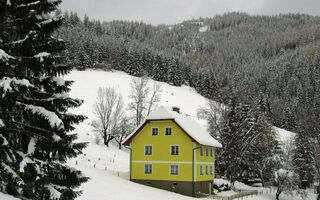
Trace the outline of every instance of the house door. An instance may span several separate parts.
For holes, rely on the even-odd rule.
[[[209,186],[209,193],[211,196],[212,192],[212,183],[210,181]]]

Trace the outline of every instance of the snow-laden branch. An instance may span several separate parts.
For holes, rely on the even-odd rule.
[[[51,55],[50,53],[44,52],[40,52],[42,53],[37,53],[39,54],[33,56],[36,58],[39,58],[41,63],[42,62],[44,61],[44,57],[47,57]]]
[[[37,24],[40,26],[40,27],[44,25],[50,24],[50,23],[61,20],[62,18],[63,20],[63,15],[59,15],[61,16],[57,16],[43,21]]]
[[[65,80],[62,78],[58,77],[54,77],[53,80],[54,81],[56,82],[57,86],[63,86],[65,84]]]
[[[28,39],[29,39],[30,35],[33,35],[37,33],[34,31],[29,31],[29,33],[25,36],[26,37],[20,40],[15,41],[11,44],[17,45],[15,44],[20,44],[24,42]]]
[[[50,193],[50,199],[60,199],[61,195],[61,193],[57,190],[56,190],[52,184],[44,186],[47,188]]]
[[[0,91],[2,88],[3,92],[2,97],[4,97],[7,92],[12,92],[12,91],[15,87],[16,86],[35,87],[26,79],[24,79],[20,80],[16,78],[3,77],[0,81]],[[11,87],[13,86],[14,88]]]
[[[0,60],[7,61],[10,59],[15,59],[4,51],[5,50],[0,49]]]
[[[40,1],[35,1],[37,2],[33,2],[25,4],[21,4],[17,6],[17,8],[26,7],[32,6],[36,5],[40,3]]]
[[[2,138],[3,142],[1,145],[2,146],[7,146],[9,144],[6,138],[2,135],[0,135],[0,138]]]
[[[19,182],[17,183],[21,184],[25,183],[24,182],[18,174],[10,167],[4,163],[0,163],[0,165],[2,168],[3,169],[8,173],[12,175],[12,177],[19,180]]]
[[[19,167],[19,172],[25,173],[23,172],[25,172],[24,168],[28,165],[26,164],[33,163],[35,162],[33,161],[28,157],[24,157],[22,161],[20,162]]]
[[[42,107],[30,105],[19,103],[17,103],[24,106],[25,108],[25,110],[31,111],[33,114],[37,114],[44,117],[49,123],[52,128],[58,127],[56,128],[60,129],[63,129],[64,127],[63,121],[53,112],[49,111]]]
[[[5,125],[3,121],[2,120],[1,118],[0,121],[0,128],[4,127]]]

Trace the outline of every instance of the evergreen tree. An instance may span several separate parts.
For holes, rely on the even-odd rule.
[[[40,200],[57,199],[74,199],[82,193],[75,189],[88,179],[81,172],[65,165],[68,158],[77,156],[87,144],[74,142],[78,135],[67,133],[75,129],[73,125],[85,120],[85,116],[67,113],[69,107],[77,107],[81,105],[82,101],[78,99],[72,99],[67,94],[70,90],[71,81],[65,81],[58,76],[68,73],[72,67],[64,64],[61,53],[65,46],[63,41],[51,36],[54,30],[61,25],[63,17],[50,15],[57,9],[62,0],[1,0],[0,5],[0,123],[0,191],[23,198]]]
[[[264,116],[264,115],[259,112],[254,112],[248,105],[240,103],[237,97],[230,95],[226,110],[222,113],[218,126],[214,125],[214,132],[219,132],[219,136],[215,136],[220,139],[223,147],[221,149],[217,149],[217,163],[216,165],[217,173],[221,175],[226,175],[231,182],[237,181],[246,181],[251,178],[260,178],[263,183],[270,180],[272,177],[272,169],[274,169],[273,156],[278,145],[275,136],[275,134],[271,126]],[[209,122],[209,124],[216,124],[216,122]]]
[[[295,145],[293,158],[293,162],[295,173],[299,174],[300,182],[300,186],[303,180],[310,184],[313,182],[314,176],[314,169],[312,163],[313,161],[312,154],[314,146],[313,142],[310,136],[305,132],[299,132],[301,133],[296,133],[294,143],[295,141]]]

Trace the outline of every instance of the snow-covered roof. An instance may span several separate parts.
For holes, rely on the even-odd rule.
[[[149,116],[147,116],[146,121],[153,120],[162,120],[167,119],[174,120],[190,137],[200,144],[205,145],[217,147],[222,147],[222,145],[216,140],[202,127],[193,119],[189,116],[183,113],[179,112],[179,113],[168,108],[163,106],[159,106],[157,110],[151,112]],[[144,123],[143,122],[140,126],[139,125],[135,131],[126,138],[124,143],[132,137],[141,127]]]

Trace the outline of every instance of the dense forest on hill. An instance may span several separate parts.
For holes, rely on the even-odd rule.
[[[76,13],[65,13],[66,20],[64,24],[55,34],[69,42],[66,53],[68,61],[78,69],[91,68],[95,62],[104,64],[95,67],[112,68],[124,71],[132,75],[139,76],[146,74],[154,79],[176,85],[187,84],[194,88],[203,95],[223,102],[222,94],[227,93],[231,90],[244,102],[267,113],[274,125],[296,132],[301,128],[304,123],[310,116],[319,117],[320,107],[320,17],[298,14],[291,14],[272,16],[251,16],[245,13],[230,13],[209,18],[203,18],[190,20],[174,25],[161,25],[155,26],[139,22],[120,21],[102,22],[90,19],[86,16],[81,20]]]

